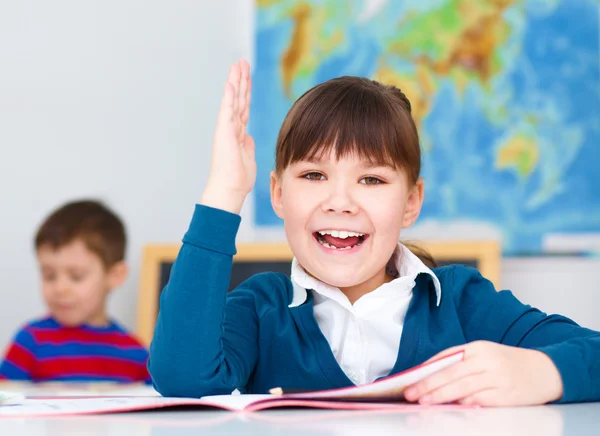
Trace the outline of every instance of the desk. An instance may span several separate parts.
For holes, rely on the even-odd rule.
[[[360,412],[309,410],[274,410],[248,414],[214,411],[166,411],[44,419],[10,420],[0,420],[0,436],[41,436],[87,435],[96,436],[198,436],[203,434],[226,435],[242,434],[249,435],[268,435],[303,436],[308,434],[325,435],[358,435],[362,436],[397,435],[431,435],[435,434],[468,436],[493,435],[540,435],[547,436],[570,435],[600,435],[600,403],[585,404],[520,408],[477,409],[458,411],[422,410],[415,412]]]

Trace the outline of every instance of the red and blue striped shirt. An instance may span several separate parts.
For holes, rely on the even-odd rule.
[[[84,382],[102,381],[119,382],[149,382],[150,378],[146,366],[149,352],[133,337],[117,324],[111,321],[108,327],[96,327],[84,325],[75,327],[62,326],[52,318],[46,318],[28,324],[18,332],[13,342],[9,347],[3,361],[0,365],[0,379],[43,381],[61,381]]]

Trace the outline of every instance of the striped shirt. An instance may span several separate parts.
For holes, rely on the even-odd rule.
[[[62,326],[51,317],[30,323],[18,332],[13,342],[9,347],[3,361],[0,365],[0,379],[43,381],[62,381],[85,382],[100,381],[123,382],[149,382],[150,378],[146,368],[148,352],[140,343],[115,322],[110,321],[110,325],[106,327],[97,327],[84,325],[75,327]]]

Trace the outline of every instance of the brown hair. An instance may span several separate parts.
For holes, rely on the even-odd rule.
[[[434,258],[427,250],[416,243],[406,241],[402,241],[402,245],[403,245],[407,248],[425,264],[429,268],[436,268],[438,265]]]
[[[82,240],[88,249],[99,256],[104,265],[108,268],[123,260],[125,255],[126,237],[124,225],[117,215],[100,202],[89,200],[67,203],[48,216],[39,228],[35,237],[35,246],[36,250],[42,246],[48,244],[55,250],[78,239]]]
[[[327,155],[334,149],[337,158],[352,154],[368,160],[373,164],[391,166],[407,172],[409,182],[416,183],[420,173],[421,157],[418,133],[411,112],[411,103],[400,89],[365,78],[346,76],[327,81],[314,87],[302,95],[294,104],[286,116],[279,133],[276,146],[276,171],[279,175],[289,165],[301,160],[319,158]]]

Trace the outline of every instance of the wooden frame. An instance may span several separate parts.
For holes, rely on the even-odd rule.
[[[148,346],[151,342],[158,311],[158,296],[157,294],[160,281],[161,264],[165,262],[174,261],[180,249],[181,244],[168,244],[164,245],[150,244],[143,247],[141,268],[140,275],[140,286],[138,294],[137,317],[137,326],[136,333],[138,338],[144,345]]]
[[[476,260],[478,265],[477,269],[481,275],[492,282],[498,290],[500,286],[501,262],[502,253],[500,242],[492,240],[454,241],[419,241],[418,244],[424,247],[433,256],[436,261],[450,260],[455,261],[465,261]]]
[[[147,346],[151,341],[158,311],[158,297],[160,282],[161,264],[174,261],[180,249],[180,244],[150,244],[144,246],[140,276],[140,287],[138,295],[137,324],[137,337]],[[481,274],[493,283],[498,289],[500,281],[500,271],[501,249],[499,242],[495,241],[481,240],[466,241],[418,241],[417,245],[422,246],[433,256],[436,261],[476,261]],[[254,262],[292,261],[293,256],[287,243],[255,243],[237,245],[237,253],[233,261]]]
[[[173,262],[176,258],[181,246],[180,244],[148,244],[143,249],[142,262],[140,276],[140,287],[138,295],[137,324],[137,337],[147,346],[151,341],[158,311],[158,298],[157,294],[160,283],[161,264],[168,262]],[[233,261],[291,261],[293,257],[292,253],[287,243],[258,243],[254,244],[240,244],[236,246],[237,253]]]

